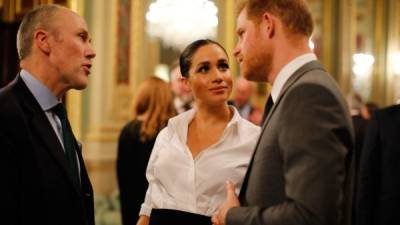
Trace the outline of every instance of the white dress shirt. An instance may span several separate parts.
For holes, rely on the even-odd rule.
[[[187,144],[188,125],[195,115],[196,110],[192,109],[177,116],[169,120],[168,126],[161,131],[157,137],[148,165],[146,174],[149,184],[144,203],[143,203],[139,214],[150,216],[152,208],[172,209],[195,213],[208,216],[212,215],[226,198],[226,188],[225,182],[229,180],[236,184],[236,192],[239,192],[260,132],[260,128],[253,124],[242,118],[234,107],[230,107],[234,112],[232,119],[227,125],[219,141],[200,152],[194,160]]]
[[[284,66],[278,74],[272,86],[271,92],[271,96],[274,103],[275,103],[284,85],[289,78],[301,67],[307,63],[318,59],[317,58],[314,53],[308,53],[297,57],[290,62]]]

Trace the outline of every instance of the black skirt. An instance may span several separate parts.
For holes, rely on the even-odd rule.
[[[206,216],[198,214],[176,210],[168,209],[152,209],[149,225],[212,225],[211,218],[211,217]]]

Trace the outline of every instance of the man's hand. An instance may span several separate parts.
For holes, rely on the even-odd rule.
[[[235,192],[235,186],[232,182],[228,181],[226,183],[227,197],[225,202],[221,205],[219,209],[212,217],[212,223],[215,225],[225,225],[226,221],[226,215],[229,209],[240,206],[240,203],[237,196]]]

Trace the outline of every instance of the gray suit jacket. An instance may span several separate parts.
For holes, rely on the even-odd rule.
[[[240,196],[241,207],[233,208],[227,214],[227,225],[292,225],[310,224],[321,225],[347,225],[350,221],[352,173],[353,133],[351,120],[346,103],[336,83],[317,61],[313,61],[303,66],[294,73],[285,84],[266,120],[248,171],[245,178]]]

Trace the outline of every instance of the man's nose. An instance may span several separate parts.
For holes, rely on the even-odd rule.
[[[239,44],[236,44],[235,49],[234,47],[233,54],[236,59],[237,58],[240,52]]]
[[[96,54],[95,50],[93,49],[91,45],[90,44],[86,53],[86,57],[90,59],[95,58]]]

